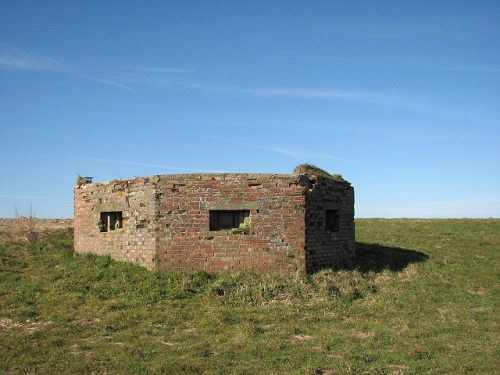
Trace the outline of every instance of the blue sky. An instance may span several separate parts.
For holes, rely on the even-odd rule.
[[[356,217],[500,217],[500,1],[487,1],[36,1],[2,0],[0,10],[0,217],[10,217],[32,211],[41,218],[60,218],[73,216],[73,188],[78,174],[100,181],[159,174],[211,172],[291,173],[297,164],[312,163],[332,173],[342,174],[356,189]]]

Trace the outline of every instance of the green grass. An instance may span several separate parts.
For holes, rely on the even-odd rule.
[[[364,219],[356,221],[357,259],[334,270],[324,270],[312,275],[271,273],[259,276],[246,273],[218,274],[159,274],[103,257],[74,254],[70,233],[59,233],[34,244],[0,243],[0,373],[13,374],[99,373],[118,374],[382,374],[457,374],[468,373],[495,374],[499,370],[498,327],[500,220],[391,220]]]

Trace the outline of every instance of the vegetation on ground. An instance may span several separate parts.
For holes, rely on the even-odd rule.
[[[120,374],[419,374],[497,373],[499,367],[498,327],[500,220],[400,220],[356,219],[357,257],[353,262],[310,275],[272,272],[259,276],[243,272],[214,274],[204,272],[159,274],[105,257],[74,254],[71,230],[39,237],[37,242],[10,242],[0,244],[0,373],[11,374],[99,373]]]

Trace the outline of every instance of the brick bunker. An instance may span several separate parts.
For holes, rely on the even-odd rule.
[[[354,257],[354,191],[350,184],[338,175],[330,175],[319,169],[309,169],[299,165],[292,174],[195,174],[161,175],[96,183],[79,179],[74,191],[74,234],[76,252],[109,255],[115,259],[137,264],[150,270],[167,271],[190,271],[205,270],[210,272],[245,269],[260,273],[270,269],[314,271],[321,268],[333,266],[339,262]]]

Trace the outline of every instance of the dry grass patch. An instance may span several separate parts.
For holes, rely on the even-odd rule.
[[[19,216],[16,218],[0,218],[0,243],[14,242],[27,243],[34,243],[41,240],[42,241],[49,239],[55,233],[63,230],[68,231],[72,230],[73,226],[73,219],[41,219],[37,218],[33,215]]]
[[[0,331],[8,331],[14,329],[19,329],[28,334],[32,334],[42,329],[47,326],[53,323],[49,321],[42,322],[44,321],[35,321],[28,319],[23,322],[17,322],[11,319],[7,318],[0,318]]]

